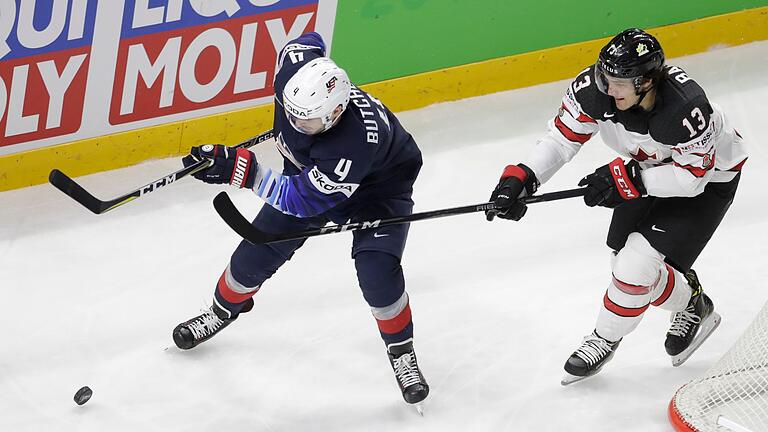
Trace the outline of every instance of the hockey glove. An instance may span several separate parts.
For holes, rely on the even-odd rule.
[[[592,207],[597,205],[610,208],[614,208],[629,200],[641,197],[647,193],[641,177],[641,169],[638,162],[633,160],[625,165],[621,158],[617,158],[608,164],[596,169],[594,173],[585,176],[577,185],[586,187],[584,201],[586,205]]]
[[[525,214],[527,210],[527,206],[523,203],[519,201],[519,198],[531,195],[535,193],[539,185],[538,181],[532,170],[523,164],[517,165],[508,165],[505,169],[498,184],[492,193],[490,201],[496,204],[497,209],[486,210],[485,214],[488,221],[492,221],[495,216],[504,219],[519,221]]]
[[[252,188],[256,177],[258,166],[255,156],[251,151],[241,148],[237,149],[218,144],[193,147],[188,155],[181,160],[185,167],[205,159],[211,160],[213,164],[208,168],[193,174],[194,177],[206,183],[215,184],[224,184],[228,183],[239,188]]]

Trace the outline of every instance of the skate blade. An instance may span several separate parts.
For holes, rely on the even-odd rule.
[[[566,372],[562,379],[561,380],[561,384],[562,386],[566,386],[586,379],[591,377],[595,375],[580,376],[572,375],[571,374]]]
[[[423,417],[424,416],[423,409],[424,411],[423,403],[419,402],[421,403],[418,403],[414,404],[414,406],[419,415]]]
[[[688,348],[676,356],[672,356],[672,365],[675,367],[682,365],[703,343],[714,331],[719,325],[721,321],[721,316],[714,311],[702,324],[698,333]]]

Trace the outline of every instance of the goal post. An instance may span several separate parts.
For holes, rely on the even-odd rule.
[[[747,329],[723,357],[704,374],[681,387],[669,403],[668,412],[670,421],[678,432],[755,432],[768,431],[768,302]]]

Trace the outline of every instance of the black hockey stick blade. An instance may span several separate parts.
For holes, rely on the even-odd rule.
[[[71,178],[58,169],[53,169],[49,175],[49,182],[58,189],[82,205],[95,214],[100,214],[133,200],[138,197],[131,194],[108,201],[103,201],[97,198],[87,191]]]
[[[55,187],[82,205],[95,214],[101,214],[134,200],[187,176],[198,172],[210,166],[210,161],[203,160],[163,177],[114,199],[108,200],[100,200],[86,190],[74,180],[58,169],[53,169],[49,175],[49,182]],[[274,137],[274,130],[269,130],[237,145],[236,148],[248,148]]]
[[[256,245],[300,239],[333,233],[375,228],[391,225],[482,211],[496,209],[495,203],[490,202],[452,208],[416,213],[410,215],[377,220],[356,222],[340,225],[330,225],[300,232],[275,234],[267,233],[258,229],[249,222],[236,207],[226,192],[220,192],[213,200],[214,207],[223,220],[239,235],[249,242]],[[521,200],[527,204],[565,199],[584,195],[585,188],[573,189],[526,197]]]
[[[258,229],[251,224],[237,208],[231,200],[227,193],[222,191],[214,197],[213,204],[216,211],[229,227],[235,231],[239,236],[256,245],[268,243],[273,240],[273,236]]]
[[[97,198],[86,190],[71,178],[61,171],[57,169],[53,169],[49,175],[49,182],[58,189],[82,205],[95,214],[101,214],[123,205],[157,189],[172,183],[178,179],[201,170],[209,166],[210,162],[206,161],[201,161],[196,163],[157,180],[119,197],[105,201]]]

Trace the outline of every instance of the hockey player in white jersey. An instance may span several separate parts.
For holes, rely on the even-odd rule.
[[[618,34],[600,52],[597,62],[580,73],[567,89],[557,116],[549,122],[549,130],[523,163],[507,166],[490,199],[502,209],[487,211],[487,218],[521,219],[527,208],[517,199],[531,194],[574,157],[586,142],[599,133],[605,143],[621,156],[584,177],[578,184],[586,188],[584,198],[586,205],[613,208],[607,243],[612,252],[610,281],[602,301],[595,328],[566,361],[564,385],[594,375],[612,358],[622,338],[634,330],[650,305],[671,311],[671,326],[666,335],[665,348],[675,367],[683,363],[721,322],[712,301],[703,291],[692,265],[711,237],[733,201],[742,168],[747,158],[741,136],[729,123],[719,107],[710,103],[701,87],[680,68],[666,65],[662,47],[653,36],[639,29],[628,29]]]

